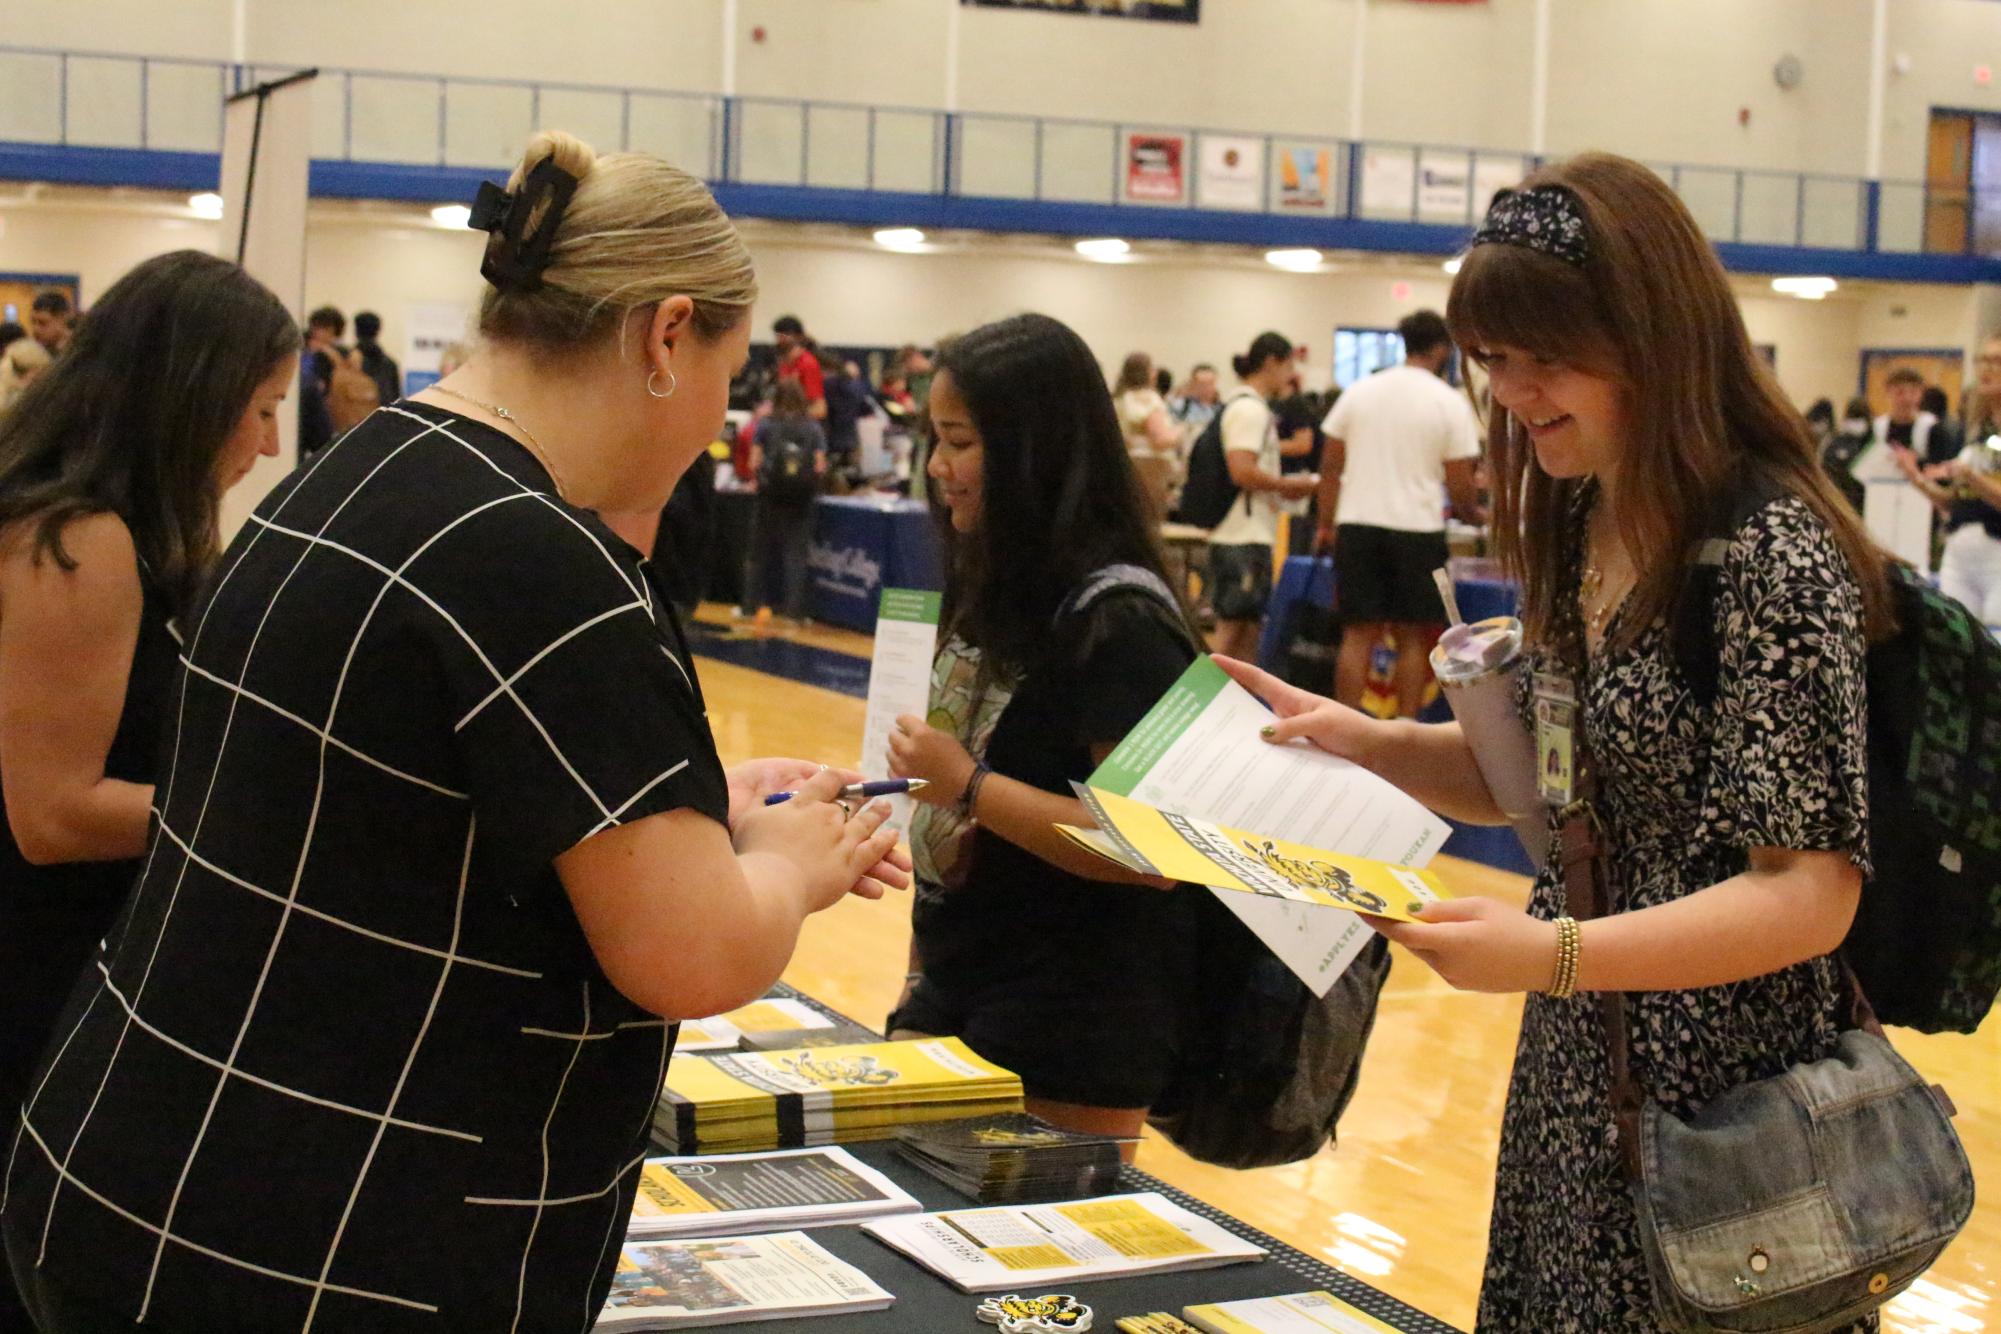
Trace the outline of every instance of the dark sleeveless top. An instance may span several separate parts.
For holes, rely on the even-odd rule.
[[[16,842],[0,790],[0,1110],[0,1122],[9,1123],[72,985],[88,964],[99,940],[107,933],[138,876],[141,859],[34,866],[24,858]],[[179,652],[168,601],[140,562],[143,603],[140,625],[118,728],[104,764],[107,778],[153,784],[159,763],[160,733]]]

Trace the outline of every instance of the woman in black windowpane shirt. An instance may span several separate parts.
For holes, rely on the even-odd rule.
[[[379,412],[271,493],[230,548],[188,621],[154,837],[136,894],[66,1013],[18,1128],[0,1213],[9,1260],[44,1330],[586,1330],[606,1296],[677,1017],[711,1014],[759,994],[781,970],[807,913],[905,879],[880,809],[853,814],[833,801],[841,778],[795,761],[762,761],[726,775],[717,760],[688,650],[652,572],[593,512],[657,508],[720,424],[729,376],[742,362],[755,280],[743,245],[700,183],[643,154],[598,158],[568,135],[537,135],[507,194],[485,193],[484,350],[429,393]],[[766,810],[764,792],[797,785],[802,799]]]

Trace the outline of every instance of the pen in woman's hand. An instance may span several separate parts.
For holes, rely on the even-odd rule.
[[[920,791],[929,786],[928,780],[918,779],[896,779],[871,781],[846,785],[838,795],[841,800],[868,800],[880,797],[909,794]],[[787,791],[769,794],[764,799],[764,805],[769,806],[780,804],[790,800],[795,794]]]

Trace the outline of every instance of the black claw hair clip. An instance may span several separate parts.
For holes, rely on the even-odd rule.
[[[482,276],[502,291],[533,292],[541,288],[559,226],[578,185],[577,177],[557,166],[552,155],[541,160],[525,177],[519,190],[511,193],[490,181],[482,183],[472,205],[468,226],[491,235],[481,266]]]

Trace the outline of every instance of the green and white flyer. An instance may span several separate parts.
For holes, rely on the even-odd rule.
[[[1426,866],[1450,833],[1446,823],[1388,782],[1355,764],[1301,742],[1272,746],[1258,734],[1273,719],[1268,709],[1205,656],[1196,660],[1093,774],[1088,784],[1168,812],[1343,854],[1418,868]],[[1324,995],[1373,934],[1359,917],[1272,897],[1214,890],[1220,900],[1316,993]]]
[[[888,779],[888,740],[897,717],[908,714],[924,717],[928,711],[929,689],[942,597],[934,591],[885,588],[881,593],[869,683],[860,769],[866,779]],[[891,798],[891,824],[907,831],[914,806],[909,797]]]

